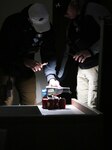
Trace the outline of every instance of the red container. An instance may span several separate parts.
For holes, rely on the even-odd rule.
[[[54,100],[54,109],[59,109],[59,100],[60,99],[56,98]]]
[[[43,109],[47,109],[47,106],[48,98],[42,98],[42,107]]]
[[[54,109],[54,105],[55,105],[54,99],[50,98],[52,99],[48,99],[47,104],[47,109],[51,109],[49,110]]]
[[[66,99],[64,98],[60,98],[59,103],[59,109],[65,109],[66,107]]]
[[[64,98],[57,98],[52,97],[48,98],[42,98],[42,108],[45,109],[50,109],[48,110],[57,109],[65,109],[66,107],[66,99]]]

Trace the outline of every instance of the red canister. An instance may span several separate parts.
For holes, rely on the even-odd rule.
[[[59,109],[65,109],[66,107],[66,99],[64,98],[60,98],[59,101]]]
[[[43,96],[42,101],[42,107],[43,109],[47,109],[47,106],[48,98],[44,98]]]
[[[53,98],[49,98],[47,102],[47,109],[51,109],[49,110],[54,109],[54,104],[55,106],[54,99]]]

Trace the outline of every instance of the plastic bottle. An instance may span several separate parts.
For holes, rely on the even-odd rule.
[[[47,95],[47,90],[46,89],[42,89],[42,107],[43,109],[47,109],[47,104],[48,100]]]

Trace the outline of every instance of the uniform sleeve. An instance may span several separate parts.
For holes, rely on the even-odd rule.
[[[20,15],[18,14],[13,14],[15,15],[8,16],[4,22],[1,29],[0,36],[0,45],[1,57],[0,55],[2,63],[6,65],[7,66],[14,65],[12,66],[19,65],[17,66],[24,65],[23,62],[23,56],[19,56],[20,50],[20,48],[22,44],[22,35],[21,37],[22,29],[24,28],[20,28],[21,26]]]
[[[48,62],[48,65],[44,66],[43,71],[44,69],[44,73],[47,79],[47,81],[48,83],[50,79],[56,79],[56,62],[57,64],[56,59],[57,61],[56,56],[55,43],[54,38],[54,34],[52,30],[44,37],[44,39],[45,37],[44,42],[41,48],[41,51],[40,51],[42,63]]]
[[[86,15],[82,21],[81,26],[80,30],[81,29],[80,33],[80,37],[75,43],[79,51],[82,50],[88,49],[96,42],[100,39],[100,27],[98,23],[96,22],[92,16],[87,15],[87,17]]]

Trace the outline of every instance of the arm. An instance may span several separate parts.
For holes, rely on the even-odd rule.
[[[9,69],[10,72],[13,68],[21,68],[26,67],[30,69],[35,72],[38,71],[40,71],[42,69],[43,65],[34,60],[34,53],[27,54],[32,50],[31,44],[27,45],[23,43],[28,43],[27,40],[26,35],[28,36],[28,34],[24,34],[23,35],[24,27],[20,24],[22,24],[22,19],[21,19],[19,14],[15,14],[15,15],[10,16],[5,20],[1,29],[0,38],[1,38],[1,42],[0,46],[1,46],[2,55],[0,61],[2,61],[2,64]],[[26,42],[23,41],[25,41],[26,39]]]
[[[98,23],[96,22],[92,16],[87,15],[87,17],[86,15],[82,21],[84,22],[81,23],[81,27],[80,36],[79,40],[76,42],[75,43],[78,49],[76,54],[74,55],[73,59],[76,61],[83,63],[86,59],[87,58],[93,56],[96,52],[98,45],[96,48],[92,49],[92,46],[96,44],[94,43],[98,43],[100,38],[100,27]]]
[[[44,66],[43,65],[43,70],[46,77],[47,81],[50,86],[60,86],[59,83],[59,81],[57,79],[56,68],[57,64],[56,51],[54,45],[54,35],[52,30],[50,30],[49,32],[48,30],[48,34],[47,32],[45,38],[44,36],[44,41],[42,47],[41,46],[41,51],[40,51],[42,63],[48,62],[48,64]]]

